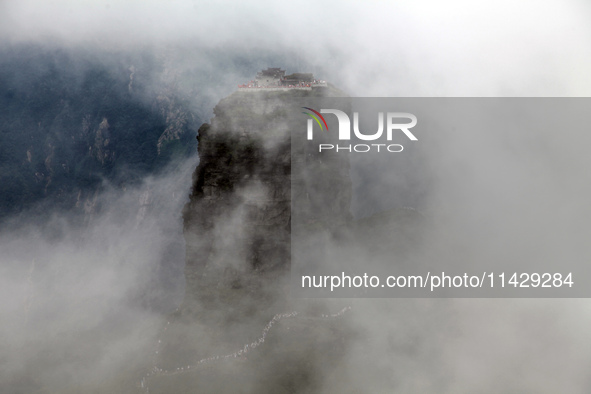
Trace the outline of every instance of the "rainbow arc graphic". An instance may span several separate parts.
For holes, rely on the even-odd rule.
[[[306,114],[314,119],[319,125],[322,131],[323,129],[322,123],[319,120],[321,119],[328,132],[328,127],[326,122],[323,116],[317,111],[311,108],[307,107],[301,107],[303,108],[313,112],[314,113],[302,112],[302,113]]]

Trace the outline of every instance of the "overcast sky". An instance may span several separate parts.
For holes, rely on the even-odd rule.
[[[347,1],[301,2],[253,1],[242,2],[181,0],[171,1],[61,0],[49,2],[36,0],[4,0],[0,5],[0,30],[4,41],[49,41],[118,48],[126,45],[159,47],[174,44],[204,45],[223,50],[247,50],[255,53],[263,48],[272,48],[277,51],[298,51],[305,63],[322,65],[328,75],[322,75],[357,96],[547,96],[590,95],[591,80],[588,71],[591,67],[591,6],[583,0],[465,1]]]

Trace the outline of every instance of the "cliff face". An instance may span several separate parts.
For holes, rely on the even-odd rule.
[[[349,218],[350,186],[347,160],[335,160],[331,155],[320,156],[302,145],[292,145],[291,132],[302,129],[301,119],[296,121],[297,109],[290,100],[296,97],[335,94],[331,89],[320,88],[310,91],[258,92],[237,92],[220,102],[214,109],[215,116],[211,124],[204,124],[199,130],[199,152],[200,162],[194,174],[191,198],[184,211],[184,230],[187,247],[187,262],[185,274],[187,280],[185,307],[190,307],[193,300],[205,307],[220,308],[214,301],[231,304],[256,300],[257,309],[276,302],[285,290],[285,280],[290,269],[292,224],[292,207],[299,210],[299,217],[311,219],[326,228],[343,224]],[[307,183],[303,168],[292,167],[292,156],[307,161],[306,170],[322,171],[326,173],[323,184]],[[328,188],[333,191],[324,195],[339,196],[339,201],[326,204],[310,197]]]
[[[262,283],[280,279],[289,269],[290,199],[290,145],[289,134],[283,133],[271,134],[271,125],[255,120],[266,115],[258,113],[247,114],[256,107],[238,98],[233,97],[215,107],[216,116],[211,125],[203,125],[199,131],[199,151],[200,163],[194,175],[193,192],[184,212],[185,236],[187,246],[186,287],[187,300],[196,296],[202,303],[209,299],[218,299],[229,304],[241,303],[245,294],[257,293],[256,298],[269,299],[274,297],[262,294],[268,290]],[[245,113],[233,113],[232,108],[245,104]],[[272,117],[278,109],[271,109],[267,116]]]

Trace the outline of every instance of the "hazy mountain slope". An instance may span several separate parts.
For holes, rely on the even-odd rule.
[[[5,49],[0,57],[0,218],[9,214],[19,212],[41,201],[46,205],[81,211],[91,209],[94,194],[104,179],[123,188],[148,174],[158,172],[175,157],[186,157],[194,153],[196,147],[195,134],[199,121],[187,103],[179,99],[174,92],[158,79],[158,64],[153,57],[128,55],[124,57],[106,53],[98,55],[87,51],[43,50],[33,47],[21,47],[17,49]],[[47,209],[38,209],[37,214]]]

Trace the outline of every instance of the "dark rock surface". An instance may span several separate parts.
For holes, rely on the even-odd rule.
[[[187,264],[185,273],[187,284],[186,297],[183,308],[191,309],[193,300],[202,307],[212,302],[211,307],[217,309],[214,298],[223,303],[245,302],[250,299],[256,300],[257,309],[276,300],[284,290],[282,282],[289,272],[292,228],[292,207],[305,222],[320,223],[322,228],[335,229],[350,220],[351,185],[348,172],[348,161],[333,155],[323,155],[322,161],[316,152],[307,152],[304,146],[292,146],[291,132],[299,126],[295,119],[295,112],[289,100],[295,96],[336,94],[332,89],[318,88],[310,92],[298,91],[249,93],[237,92],[220,102],[214,110],[215,116],[211,124],[204,124],[199,131],[199,151],[200,163],[194,174],[191,198],[184,211],[184,230],[187,247]],[[306,171],[325,173],[320,184],[307,181]],[[313,196],[337,196],[337,202],[314,201]],[[306,166],[292,167],[292,157],[303,158],[308,162]],[[292,156],[292,149],[298,150]]]

